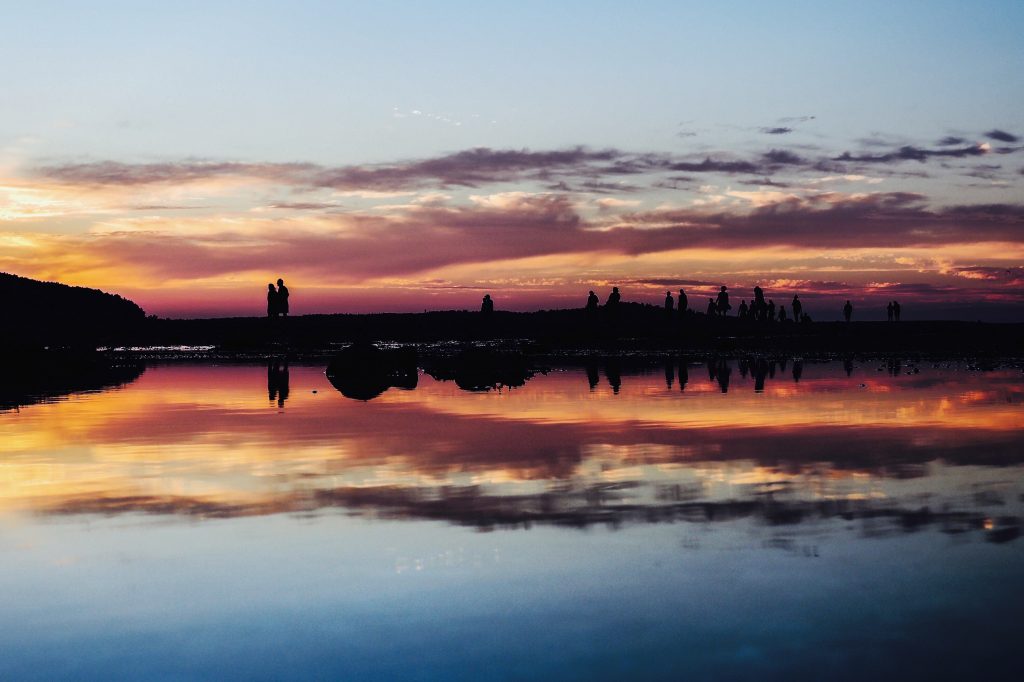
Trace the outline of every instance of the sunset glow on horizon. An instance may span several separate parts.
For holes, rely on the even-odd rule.
[[[262,315],[267,283],[283,277],[291,292],[292,314],[476,308],[488,292],[500,310],[582,307],[590,288],[604,298],[614,284],[628,301],[659,304],[668,290],[685,289],[695,310],[723,284],[740,303],[757,284],[778,302],[799,294],[814,319],[837,320],[843,300],[853,300],[859,319],[884,319],[886,301],[899,299],[906,317],[1024,321],[1024,97],[1015,84],[1024,65],[1019,35],[1024,9],[1018,2],[901,4],[868,3],[842,9],[794,2],[788,13],[747,2],[696,9],[655,2],[628,10],[614,5],[562,3],[539,24],[528,3],[515,12],[467,5],[428,8],[309,3],[295,10],[257,3],[241,18],[227,6],[186,3],[176,8],[117,8],[86,16],[81,8],[5,10],[4,62],[13,66],[0,97],[0,272],[120,293],[162,318]],[[750,17],[741,27],[726,20],[738,12]],[[749,63],[754,43],[765,61]]]

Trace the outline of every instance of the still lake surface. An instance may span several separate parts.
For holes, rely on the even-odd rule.
[[[474,393],[421,374],[416,390],[391,389],[369,403],[346,399],[330,385],[320,367],[173,365],[151,367],[126,386],[0,412],[0,679],[859,679],[977,679],[1020,672],[1024,586],[1024,376],[1018,367],[975,372],[963,364],[807,363],[759,367],[731,363],[675,364],[635,372],[609,365],[551,371],[517,389]]]

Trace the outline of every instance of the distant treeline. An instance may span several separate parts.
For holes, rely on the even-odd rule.
[[[40,281],[0,272],[0,298],[4,303],[3,332],[0,336],[0,346],[62,345],[89,345],[119,338],[139,331],[145,320],[145,312],[135,303],[120,296],[93,289]]]

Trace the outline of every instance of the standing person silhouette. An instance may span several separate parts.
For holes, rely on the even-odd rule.
[[[802,319],[802,304],[799,299],[798,295],[794,295],[791,306],[793,313],[793,319],[798,322]]]
[[[670,318],[674,310],[674,300],[672,295],[670,291],[667,291],[664,306],[666,313]]]
[[[599,300],[597,296],[593,290],[590,290],[585,308],[589,312],[596,312],[599,306]]]
[[[894,300],[893,303],[893,309],[894,321],[900,321],[901,309],[900,304]]]
[[[851,320],[853,309],[851,302],[847,300],[843,308],[843,314],[846,322],[849,323]]]
[[[618,287],[613,287],[612,292],[610,293],[605,305],[606,308],[610,310],[616,310],[621,299]]]
[[[277,293],[278,297],[278,310],[282,316],[287,317],[289,310],[289,304],[288,300],[289,296],[289,292],[282,279],[277,279],[278,291]]]
[[[279,303],[279,296],[277,291],[272,283],[268,284],[267,303],[267,317],[272,318],[276,317],[278,313]]]
[[[678,309],[680,316],[684,315],[688,308],[688,300],[686,295],[683,289],[679,289],[678,305]]]
[[[729,297],[727,291],[727,287],[723,285],[721,287],[717,297],[716,306],[718,313],[722,316],[726,316],[731,306],[729,303]]]
[[[492,300],[489,294],[485,294],[482,300],[481,308],[481,312],[485,317],[489,316],[493,313],[494,309],[494,305]]]
[[[767,305],[764,296],[763,291],[760,286],[755,286],[753,290],[754,295],[754,299],[750,306],[750,315],[756,320],[762,320],[766,318],[767,312]]]
[[[717,316],[717,309],[716,304],[714,299],[709,298],[708,306],[706,311],[707,317],[713,317]]]

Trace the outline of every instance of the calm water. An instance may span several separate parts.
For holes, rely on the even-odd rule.
[[[1024,376],[1018,368],[977,373],[964,367],[832,363],[750,368],[733,363],[631,373],[607,366],[551,372],[513,391],[470,393],[421,375],[416,391],[392,389],[368,403],[340,396],[317,367],[291,367],[286,375],[263,367],[171,366],[151,368],[128,386],[0,413],[0,679],[731,679],[984,678],[993,673],[1020,674],[1024,589]]]

